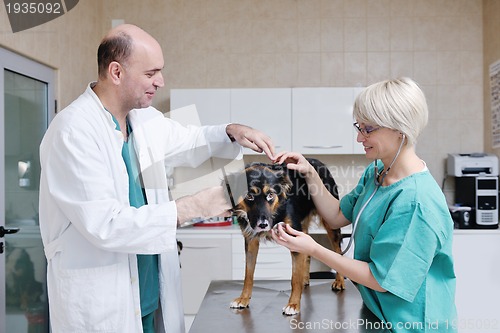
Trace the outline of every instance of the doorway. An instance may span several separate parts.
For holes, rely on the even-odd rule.
[[[5,236],[0,241],[0,312],[0,333],[14,332],[19,333],[49,333],[49,325],[46,283],[46,264],[38,221],[39,176],[40,172],[39,155],[39,145],[51,119],[55,113],[54,87],[55,73],[53,69],[0,47],[0,229],[0,236]]]

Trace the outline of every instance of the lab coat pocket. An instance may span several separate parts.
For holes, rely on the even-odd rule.
[[[65,304],[65,308],[59,309],[61,318],[65,318],[62,326],[66,328],[66,332],[114,332],[118,330],[120,324],[124,319],[124,315],[126,306],[125,297],[123,291],[127,289],[126,283],[128,274],[124,271],[124,264],[115,264],[113,265],[81,269],[61,269],[60,273],[59,288],[59,294],[54,296],[61,299],[56,304]]]

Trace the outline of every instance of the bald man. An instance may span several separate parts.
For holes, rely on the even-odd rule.
[[[55,117],[45,135],[40,147],[41,170],[40,193],[40,229],[47,259],[48,291],[51,328],[53,333],[86,332],[128,333],[149,332],[184,332],[179,263],[176,246],[176,231],[178,224],[196,217],[216,216],[230,209],[222,187],[213,187],[173,201],[169,198],[164,160],[172,156],[181,156],[184,151],[217,143],[224,143],[230,146],[247,147],[273,158],[274,146],[268,136],[244,125],[234,124],[215,126],[185,127],[165,117],[151,105],[157,90],[164,86],[163,70],[164,62],[160,45],[151,35],[136,26],[125,24],[112,29],[103,39],[98,50],[98,80],[89,84],[85,92]]]

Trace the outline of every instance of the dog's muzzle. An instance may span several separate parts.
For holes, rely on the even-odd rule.
[[[255,231],[258,232],[262,232],[271,230],[271,223],[266,219],[259,219],[256,224]]]

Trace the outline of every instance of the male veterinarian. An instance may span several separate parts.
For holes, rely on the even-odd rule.
[[[216,143],[236,141],[239,145],[265,152],[272,159],[274,148],[269,137],[256,130],[238,124],[204,127],[183,127],[167,118],[151,106],[156,90],[164,86],[162,72],[164,62],[161,47],[155,39],[143,30],[133,25],[120,25],[109,32],[102,41],[98,51],[98,81],[89,84],[85,92],[54,118],[41,144],[40,227],[48,264],[48,292],[52,333],[99,332],[135,333],[142,332],[184,332],[184,327],[180,287],[178,255],[176,249],[176,229],[178,224],[198,216],[215,216],[231,208],[225,199],[222,187],[214,187],[174,201],[169,200],[165,170],[163,160],[187,150]]]

